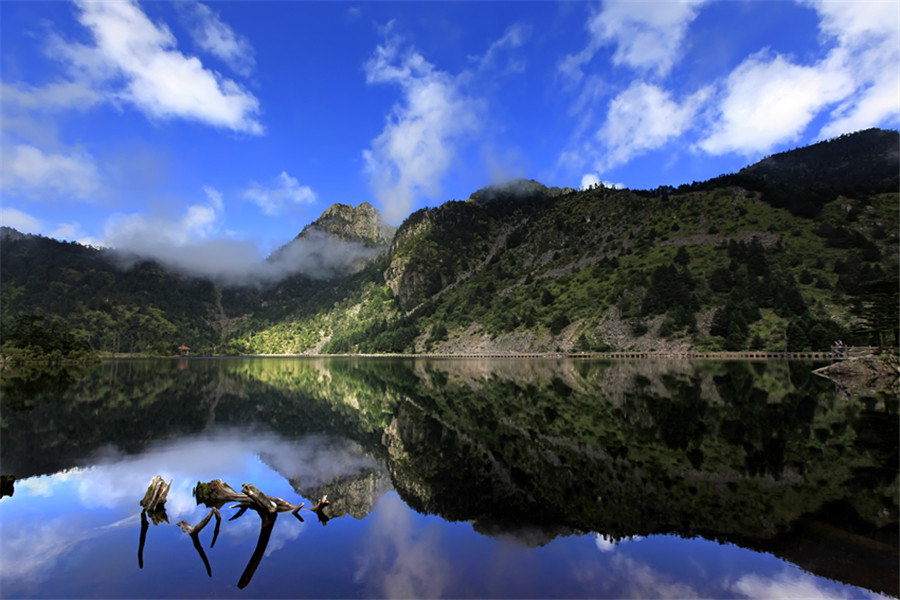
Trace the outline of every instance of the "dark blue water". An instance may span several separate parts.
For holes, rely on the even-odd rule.
[[[412,361],[378,365],[319,362],[192,361],[178,370],[173,364],[107,365],[48,392],[10,401],[8,385],[4,398],[4,463],[20,471],[13,496],[0,499],[0,593],[4,598],[327,597],[661,597],[844,598],[877,597],[896,576],[896,548],[884,532],[896,527],[896,505],[884,500],[893,490],[890,477],[872,478],[872,436],[865,414],[888,413],[883,399],[842,400],[836,391],[813,380],[815,406],[808,431],[795,434],[817,455],[830,456],[829,435],[844,435],[840,450],[853,465],[829,465],[841,488],[860,483],[860,477],[889,482],[852,508],[823,482],[815,465],[800,473],[792,463],[797,439],[785,439],[782,456],[768,459],[766,473],[749,457],[748,438],[731,431],[732,412],[718,413],[723,383],[716,400],[696,395],[724,372],[683,365],[655,377],[617,365],[545,365],[518,370],[506,365],[429,365]],[[230,522],[237,509],[223,508],[219,534],[213,547],[214,519],[198,536],[203,555],[175,522],[197,523],[210,511],[191,496],[195,483],[219,478],[235,488],[250,482],[269,495],[312,506],[325,492],[331,501],[324,524],[311,511],[279,514],[254,572],[245,575],[260,536],[261,518],[252,510]],[[157,473],[173,483],[164,509],[168,522],[148,525],[140,565],[141,497]],[[672,433],[661,434],[654,422],[673,427],[678,419],[653,403],[665,394],[711,431],[692,430],[706,441],[695,447]],[[582,412],[595,403],[617,404],[622,423],[604,423]],[[779,389],[781,405],[800,391],[785,380],[759,381],[752,388]],[[88,410],[104,432],[82,430],[73,415]],[[468,416],[449,397],[473,407],[468,393],[491,401]],[[612,439],[585,441],[619,430],[630,450],[625,457]],[[718,533],[703,514],[691,518],[685,508],[721,515]],[[791,372],[754,366],[756,377],[775,378]],[[838,415],[856,415],[850,431],[833,426]],[[624,389],[608,389],[625,373],[635,381]],[[735,443],[715,443],[709,436],[725,432]],[[858,439],[869,439],[866,452],[854,451]],[[796,506],[812,498],[822,498],[821,506]],[[33,421],[27,443],[19,434]],[[760,491],[747,505],[748,490]],[[848,525],[840,525],[842,506]]]

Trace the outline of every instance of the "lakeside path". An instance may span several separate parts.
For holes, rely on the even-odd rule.
[[[871,347],[855,347],[849,349],[843,357],[838,357],[831,351],[778,352],[755,351],[717,352],[683,351],[675,352],[633,351],[562,353],[516,353],[512,352],[498,353],[366,353],[327,354],[299,353],[267,354],[245,354],[230,356],[196,355],[186,356],[154,356],[142,354],[114,353],[100,353],[100,359],[167,358],[355,358],[430,358],[453,359],[563,359],[678,359],[741,360],[841,360],[853,359],[874,353],[878,349]],[[895,353],[895,349],[888,349],[884,351],[889,354]]]

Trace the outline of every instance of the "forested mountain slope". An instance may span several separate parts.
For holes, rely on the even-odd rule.
[[[363,250],[325,279],[296,274],[274,283],[240,285],[175,275],[148,261],[124,268],[112,253],[5,230],[0,239],[0,298],[4,330],[18,317],[33,313],[58,316],[98,350],[172,354],[181,343],[205,353],[434,352],[560,351],[626,349],[824,349],[838,337],[852,343],[897,344],[900,135],[894,131],[868,130],[768,158],[739,172],[704,182],[641,192],[598,187],[582,191],[554,188],[523,180],[478,191],[468,199],[413,212],[394,234],[370,206],[329,208],[315,228]]]

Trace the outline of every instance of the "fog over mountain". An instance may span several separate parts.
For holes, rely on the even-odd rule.
[[[316,280],[328,279],[355,271],[368,260],[379,254],[380,250],[368,247],[362,242],[342,239],[327,232],[312,230],[305,236],[291,241],[265,260],[260,259],[257,247],[253,242],[224,239],[215,239],[178,246],[146,240],[133,240],[121,247],[111,249],[119,263],[126,269],[143,260],[156,261],[172,271],[195,277],[207,278],[230,285],[255,285],[276,282],[292,275],[303,275]]]
[[[356,272],[372,259],[387,251],[395,229],[384,222],[379,212],[366,202],[355,208],[342,204],[331,205],[318,219],[306,226],[297,237],[274,251],[263,260],[254,242],[223,238],[187,241],[173,231],[154,231],[146,227],[127,229],[111,240],[114,254],[121,265],[128,269],[141,260],[155,260],[170,270],[190,276],[206,278],[230,285],[254,285],[274,283],[292,275],[302,275],[319,281]]]

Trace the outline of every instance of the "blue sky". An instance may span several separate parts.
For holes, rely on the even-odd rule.
[[[596,181],[636,188],[677,185],[737,170],[769,154],[864,128],[900,126],[900,4],[896,1],[806,2],[773,1],[607,2],[192,2],[33,2],[5,0],[0,5],[0,183],[2,224],[56,238],[130,249],[164,258],[188,253],[248,265],[288,241],[332,203],[371,203],[396,225],[415,209],[465,197],[481,187],[516,177],[534,178],[548,185],[577,187]]]

